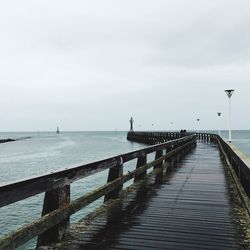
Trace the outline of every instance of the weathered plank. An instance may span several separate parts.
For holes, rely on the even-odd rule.
[[[54,189],[67,185],[75,181],[80,179],[94,174],[99,172],[116,166],[117,162],[117,158],[111,158],[109,159],[100,161],[88,164],[71,169],[68,169],[58,172],[27,179],[9,184],[4,185],[4,184],[0,186],[0,207],[19,201],[34,195]]]

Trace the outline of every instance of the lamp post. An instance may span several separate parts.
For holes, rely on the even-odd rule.
[[[199,133],[199,124],[197,128],[197,133]],[[197,119],[198,125],[200,120],[198,117]]]
[[[218,117],[220,117],[222,113],[221,112],[217,112]],[[219,127],[219,136],[221,136],[221,131],[220,131],[220,127]],[[220,126],[220,125],[219,125]]]
[[[233,89],[229,89],[224,91],[226,92],[226,93],[229,99],[229,143],[231,143],[232,139],[231,124],[231,97],[234,91]]]

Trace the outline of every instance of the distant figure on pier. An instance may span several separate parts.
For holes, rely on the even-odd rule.
[[[132,116],[130,120],[129,119],[130,123],[130,130],[132,133],[133,129],[133,126],[134,120]]]
[[[60,133],[59,128],[59,126],[57,126],[57,130],[56,133],[59,134]]]
[[[183,137],[187,135],[187,133],[186,129],[182,130],[181,128],[180,135],[182,137]]]

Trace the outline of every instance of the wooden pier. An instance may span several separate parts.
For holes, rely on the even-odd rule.
[[[192,134],[186,134],[158,132],[137,132],[130,131],[127,139],[151,145],[143,149],[85,165],[3,186],[0,186],[0,206],[4,206],[40,193],[45,192],[44,204],[42,217],[18,230],[11,232],[0,239],[0,249],[13,249],[38,235],[37,248],[42,249],[206,249],[245,249],[249,246],[247,230],[250,212],[250,161],[232,145],[227,143],[219,135],[202,133]],[[70,201],[70,183],[101,171],[109,169],[107,184],[89,193],[74,201]],[[95,211],[75,225],[69,226],[70,216],[104,195],[104,204]],[[137,159],[135,170],[125,173],[124,168],[124,163]],[[123,190],[123,184],[132,179],[135,183]],[[155,153],[155,160],[149,162],[147,155]]]

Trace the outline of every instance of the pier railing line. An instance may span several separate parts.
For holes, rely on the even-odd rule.
[[[134,182],[142,179],[147,173],[147,169],[154,168],[161,168],[163,164],[173,157],[186,151],[193,147],[196,143],[196,139],[195,135],[190,135],[185,137],[166,142],[148,147],[128,153],[119,155],[114,157],[73,168],[28,179],[0,186],[0,207],[28,198],[37,194],[45,192],[42,217],[19,229],[11,232],[0,239],[0,249],[13,249],[23,244],[36,236],[38,236],[37,247],[54,242],[60,241],[69,230],[69,222],[70,216],[89,204],[105,195],[105,201],[118,197],[122,189],[125,182],[134,178]],[[108,179],[107,184],[71,202],[70,201],[70,184],[75,181],[97,173],[107,169],[109,169]],[[123,176],[123,164],[134,159],[137,159],[136,169]],[[151,162],[147,163],[147,155],[155,152],[155,160]]]
[[[223,140],[219,135],[217,140],[221,153],[222,159],[224,159],[228,166],[233,179],[237,189],[238,193],[243,205],[244,205],[248,215],[250,218],[250,159],[247,157],[235,147],[232,143],[228,143]]]
[[[131,131],[127,133],[127,139],[133,141],[146,144],[153,145],[157,143],[163,143],[170,140],[181,138],[186,136],[195,135],[195,133],[190,133],[182,132],[184,133],[176,132],[160,132],[142,131],[137,132]]]

